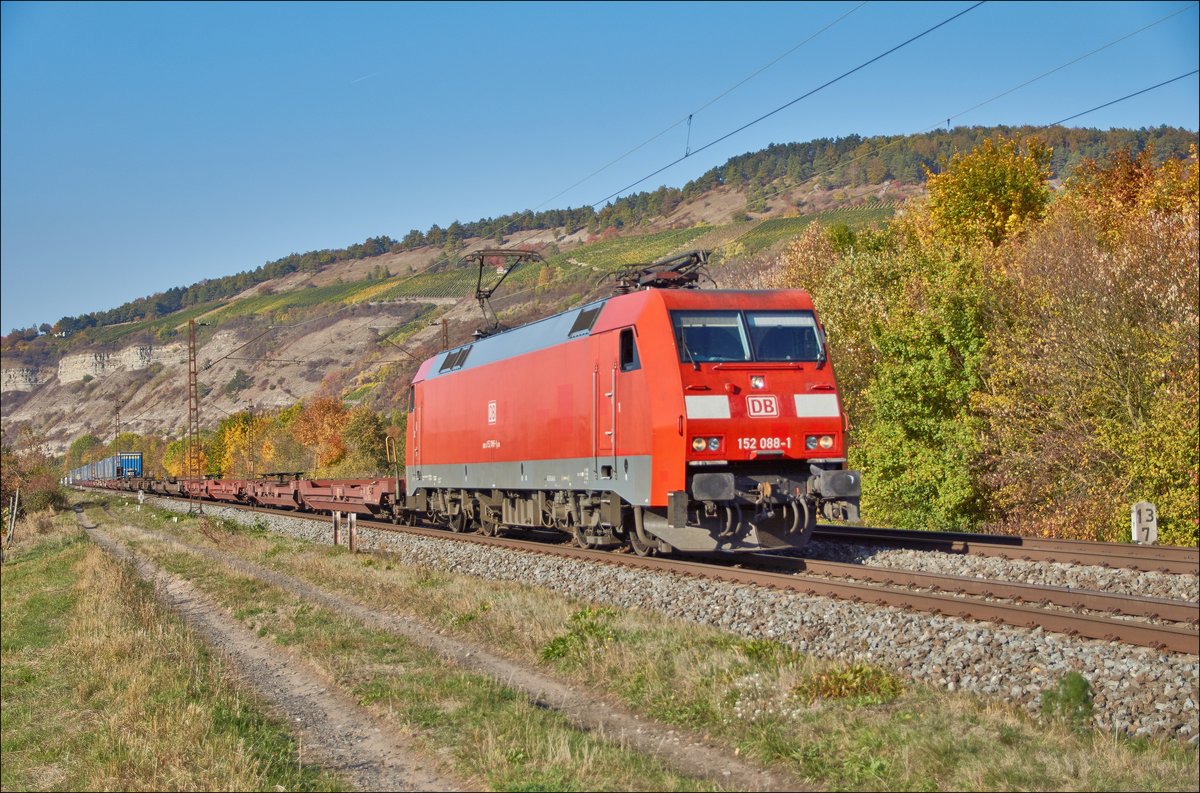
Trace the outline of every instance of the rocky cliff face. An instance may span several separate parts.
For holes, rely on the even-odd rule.
[[[152,364],[175,365],[186,360],[186,349],[180,344],[176,343],[158,347],[140,346],[129,347],[117,352],[93,352],[67,356],[60,361],[56,375],[59,382],[65,384],[81,381],[87,376],[100,377],[123,371],[135,371],[149,368]]]
[[[160,346],[133,345],[117,351],[95,351],[64,356],[56,369],[14,366],[3,370],[4,397],[0,410],[5,435],[27,426],[44,439],[48,452],[63,453],[72,441],[88,432],[109,439],[116,428],[118,405],[121,431],[176,436],[188,422],[187,345],[173,343]],[[357,306],[324,322],[273,331],[254,346],[243,350],[244,343],[261,335],[261,328],[219,329],[201,343],[197,353],[201,391],[201,426],[210,427],[226,416],[248,408],[266,410],[287,407],[318,392],[328,375],[372,371],[372,362],[401,356],[382,344],[367,326],[396,328],[420,314],[422,304],[397,303]],[[240,368],[250,377],[251,385],[236,390],[227,387]],[[421,339],[440,337],[440,326],[428,326],[415,335]],[[472,315],[479,310],[468,300],[460,311]]]
[[[55,370],[51,369],[35,367],[13,367],[0,370],[0,393],[19,392],[30,391],[50,381],[57,374]]]

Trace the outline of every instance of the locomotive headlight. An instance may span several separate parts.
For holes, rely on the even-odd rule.
[[[824,435],[819,438],[818,443],[819,447],[827,450],[832,448],[834,444],[833,436]]]
[[[701,437],[693,438],[692,446],[693,450],[697,452],[705,451],[708,445],[707,440]]]
[[[806,437],[805,446],[807,450],[815,450],[817,447],[817,436],[810,435]]]
[[[834,445],[834,437],[830,435],[815,436],[817,435],[807,435],[805,442],[805,448],[808,450],[814,450],[819,448],[826,450],[832,449]]]
[[[708,450],[715,452],[720,450],[721,444],[721,439],[718,437],[713,437],[708,439]]]
[[[764,376],[759,375],[755,375],[750,378],[751,389],[763,389],[765,386],[765,380]]]

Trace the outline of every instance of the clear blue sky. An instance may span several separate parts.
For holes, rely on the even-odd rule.
[[[556,194],[700,107],[848,12],[843,20],[694,116],[690,137],[694,149],[799,96],[971,5],[965,2],[832,3],[244,4],[3,3],[0,22],[2,329],[115,306],[142,295],[248,269],[289,253],[324,248],[520,210],[593,203],[682,155],[688,132],[683,124],[559,198]],[[953,125],[1047,124],[1198,68],[1199,21],[1195,2],[989,2],[892,55],[645,182],[638,189],[680,185],[730,156],[779,143],[831,136],[922,132],[954,115]],[[1198,83],[1196,75],[1070,122],[1089,127],[1199,126]],[[981,108],[962,111],[1179,10],[1172,18]]]

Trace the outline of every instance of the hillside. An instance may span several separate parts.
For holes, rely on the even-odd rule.
[[[483,323],[474,295],[476,270],[439,264],[440,249],[428,247],[336,265],[314,274],[294,274],[260,284],[228,300],[209,302],[169,317],[106,327],[91,346],[40,365],[11,365],[6,354],[3,375],[3,420],[5,437],[26,427],[44,437],[53,453],[61,453],[73,439],[87,433],[112,438],[119,412],[121,432],[176,434],[187,420],[187,322],[198,321],[198,361],[200,365],[203,427],[250,406],[259,411],[283,408],[321,392],[383,410],[394,409],[419,361],[441,349],[444,319],[450,344],[459,343]],[[814,219],[860,227],[889,218],[896,204],[873,201],[865,205],[788,218],[770,212],[749,221],[715,224],[698,219],[696,225],[588,241],[583,235],[571,241],[559,230],[519,239],[521,245],[542,250],[546,262],[512,274],[493,303],[507,325],[559,310],[607,290],[598,281],[621,265],[649,261],[699,246],[735,253],[711,272],[718,281],[735,265],[770,259],[770,253]],[[680,209],[679,215],[719,219],[720,194]],[[463,254],[495,243],[476,238],[466,241]],[[395,276],[371,277],[377,266]]]
[[[257,411],[285,408],[321,392],[385,412],[399,407],[404,384],[420,361],[443,347],[466,339],[483,321],[473,297],[477,272],[461,264],[462,256],[485,247],[516,246],[539,250],[546,261],[514,272],[493,304],[509,326],[560,310],[605,292],[604,277],[622,265],[649,261],[696,247],[717,251],[710,273],[719,285],[760,285],[782,246],[812,221],[858,228],[886,222],[905,201],[923,192],[912,163],[937,165],[949,147],[969,144],[993,130],[963,129],[950,134],[871,139],[852,138],[780,146],[735,158],[681,188],[634,194],[596,212],[576,210],[524,213],[408,234],[400,243],[382,236],[341,250],[293,254],[256,270],[138,300],[113,310],[59,321],[54,333],[15,331],[4,339],[0,425],[7,441],[25,429],[44,439],[51,453],[61,453],[72,440],[87,433],[110,439],[117,430],[178,436],[187,418],[186,366],[188,321],[197,321],[202,402],[201,424],[208,427],[248,406]],[[1141,149],[1149,141],[1168,155],[1194,134],[1178,130],[1096,131],[1050,130],[1059,141],[1060,170],[1108,147]],[[909,181],[889,178],[903,172]]]

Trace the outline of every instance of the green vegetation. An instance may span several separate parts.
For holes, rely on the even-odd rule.
[[[385,300],[403,297],[462,297],[474,293],[478,272],[474,267],[459,266],[442,272],[427,272],[404,278],[394,280],[389,288],[375,295],[375,299]]]
[[[183,332],[183,339],[186,343],[186,330],[188,321],[198,318],[220,305],[219,301],[213,301],[194,306],[154,319],[131,321],[125,324],[106,325],[87,330],[87,340],[98,345],[108,345],[135,334],[152,333],[161,339],[171,339]]]
[[[71,334],[96,327],[150,320],[174,314],[176,323],[186,321],[187,317],[180,317],[179,312],[186,307],[210,306],[216,301],[233,296],[265,281],[281,277],[293,272],[315,272],[328,265],[339,261],[377,256],[396,247],[395,241],[384,235],[342,249],[314,251],[303,254],[293,254],[263,265],[255,270],[215,279],[207,279],[189,287],[178,287],[124,304],[114,309],[61,319],[53,329]]]
[[[602,650],[606,644],[618,640],[618,636],[611,627],[612,619],[617,616],[616,611],[610,608],[598,608],[584,607],[570,616],[570,629],[564,634],[554,637],[542,649],[540,658],[544,661],[559,661],[581,663],[591,654]]]
[[[271,317],[276,321],[286,321],[288,310],[323,305],[355,303],[364,298],[363,293],[378,289],[381,282],[371,279],[344,283],[337,283],[321,287],[310,287],[282,293],[259,295],[243,299],[227,305],[211,314],[205,321],[215,324],[239,317]]]
[[[227,397],[234,398],[237,393],[251,386],[253,382],[243,369],[236,369],[235,374],[225,386],[222,391]]]
[[[1075,729],[1083,729],[1092,722],[1093,702],[1090,685],[1084,677],[1077,672],[1069,672],[1062,677],[1054,687],[1044,692],[1041,701],[1041,710],[1044,716],[1061,721]]]
[[[847,667],[835,669],[807,676],[793,687],[792,693],[806,699],[810,704],[819,699],[831,700],[846,699],[860,705],[877,705],[893,701],[903,693],[904,686],[901,679],[884,669],[868,664],[856,663]]]
[[[601,270],[614,270],[626,265],[651,262],[685,248],[691,240],[712,231],[712,226],[698,226],[690,228],[669,230],[650,235],[616,238],[594,242],[553,258],[551,261],[572,260],[582,265]]]
[[[84,539],[70,514],[37,528],[20,526],[18,537],[28,537],[2,568],[3,628],[3,757],[0,776],[4,790],[31,789],[80,790],[121,789],[339,790],[345,787],[329,774],[298,762],[298,746],[285,728],[267,716],[194,636],[157,604],[152,588]]]
[[[853,230],[865,228],[878,224],[883,224],[893,216],[895,209],[889,204],[876,204],[794,217],[771,218],[757,224],[747,233],[737,238],[731,247],[738,255],[751,254],[768,248],[782,241],[798,236],[809,224],[816,222],[829,225],[842,224]]]

